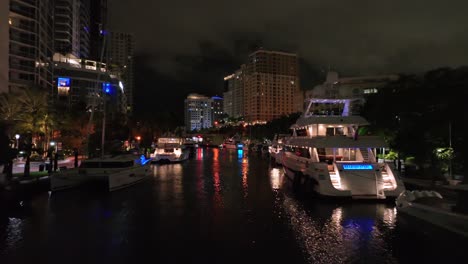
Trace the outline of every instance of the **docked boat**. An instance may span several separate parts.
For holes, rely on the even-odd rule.
[[[462,236],[468,239],[468,215],[457,213],[452,210],[453,206],[444,199],[438,192],[432,191],[405,191],[400,194],[396,200],[396,207],[398,212],[415,217],[425,222]]]
[[[344,197],[370,199],[377,199],[396,198],[405,188],[392,163],[378,163],[376,157],[376,149],[386,147],[386,143],[382,138],[374,136],[358,136],[358,128],[369,124],[363,117],[350,114],[352,99],[310,99],[306,110],[292,127],[293,134],[284,144],[282,164],[286,174],[293,181],[296,186],[302,187],[308,191],[313,191],[323,196],[334,197]]]
[[[282,164],[282,160],[283,152],[282,153],[283,145],[284,143],[286,138],[290,136],[291,135],[283,134],[276,134],[273,139],[270,146],[269,145],[268,151],[272,160],[276,163],[281,165]]]
[[[111,156],[107,156],[100,158],[91,159],[82,161],[78,168],[64,170],[52,175],[50,179],[51,191],[56,191],[68,189],[81,186],[88,183],[92,185],[96,185],[102,187],[104,190],[113,191],[130,186],[146,178],[150,173],[150,160],[145,158],[144,156],[137,156],[130,154],[125,155]]]
[[[165,162],[172,163],[181,162],[188,159],[189,155],[189,151],[181,138],[175,138],[169,137],[171,138],[158,138],[157,146],[154,152],[151,156],[153,162]]]
[[[239,136],[237,135],[234,136],[226,139],[223,143],[223,147],[227,149],[242,150],[247,150],[248,148],[241,140]]]
[[[182,144],[184,144],[186,148],[190,149],[194,149],[199,147],[199,146],[198,142],[200,141],[195,141],[195,140],[191,138],[186,138],[188,139],[185,139],[184,143]]]

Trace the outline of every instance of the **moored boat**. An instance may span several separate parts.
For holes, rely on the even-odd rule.
[[[189,151],[181,138],[175,138],[172,137],[168,138],[158,138],[157,146],[154,152],[151,156],[153,162],[161,162],[172,163],[181,162],[187,160],[189,156]]]
[[[402,192],[396,200],[396,207],[398,212],[415,217],[423,221],[446,230],[462,236],[468,239],[468,215],[455,212],[452,205],[443,198],[438,192],[432,191],[407,191]]]
[[[310,99],[308,107],[305,112],[292,127],[293,135],[284,142],[282,162],[286,175],[298,185],[307,190],[313,191],[323,196],[336,197],[348,197],[358,199],[377,199],[396,198],[404,189],[403,183],[391,163],[378,163],[376,157],[376,149],[386,147],[385,141],[380,137],[364,135],[358,136],[358,128],[369,124],[363,117],[351,114],[350,109],[351,99]],[[333,111],[322,112],[315,108],[325,105],[329,108],[335,107]]]
[[[112,191],[127,187],[136,183],[146,178],[150,173],[150,160],[145,158],[144,156],[137,156],[129,154],[123,155],[109,156],[81,161],[80,167],[71,169],[60,171],[50,177],[50,185],[51,191],[58,191],[78,187],[87,183],[100,186],[105,190]]]

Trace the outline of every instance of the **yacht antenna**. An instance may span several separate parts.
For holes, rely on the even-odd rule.
[[[97,103],[97,99],[99,92],[99,86],[101,78],[102,66],[102,62],[103,60],[106,43],[106,35],[104,30],[100,30],[100,34],[102,32],[103,39],[100,56],[100,60],[97,64],[97,70],[98,70],[96,82],[95,83],[94,92],[92,95],[91,111],[87,127],[86,144],[86,153],[89,158],[90,154],[89,146],[90,138],[90,132],[95,110]],[[104,150],[102,148],[102,154]],[[105,104],[105,99],[104,102]],[[105,113],[105,108],[104,111]]]

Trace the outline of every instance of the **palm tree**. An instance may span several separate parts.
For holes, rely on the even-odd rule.
[[[16,126],[21,120],[21,115],[22,109],[21,105],[14,94],[2,93],[4,94],[0,94],[0,119],[6,126],[7,134],[11,139],[11,130],[15,130]]]

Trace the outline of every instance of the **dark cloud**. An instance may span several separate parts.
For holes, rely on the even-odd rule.
[[[232,1],[210,0],[173,0],[169,1],[139,0],[126,1],[118,0],[111,0],[112,26],[120,30],[135,32],[138,42],[138,49],[160,55],[159,63],[166,71],[167,65],[178,64],[172,58],[181,55],[201,55],[200,42],[211,42],[223,48],[233,56],[235,52],[235,39],[241,37],[260,39],[266,48],[283,48],[294,49],[310,63],[324,65],[330,65],[348,72],[387,71],[405,71],[422,70],[438,66],[456,66],[466,63],[468,42],[468,17],[466,13],[468,2],[461,0],[444,1],[434,0],[353,1],[341,0],[242,0]]]
[[[377,0],[372,1],[356,0],[243,0],[232,1],[212,0],[130,0],[109,0],[112,27],[117,30],[135,33],[138,53],[152,54],[153,60],[147,62],[155,71],[179,81],[183,78],[188,78],[185,89],[212,92],[221,90],[223,75],[237,68],[255,46],[260,45],[268,49],[288,50],[299,54],[308,69],[322,69],[333,68],[345,74],[373,74],[423,71],[442,66],[459,66],[467,63],[468,53],[468,1],[460,0]]]

